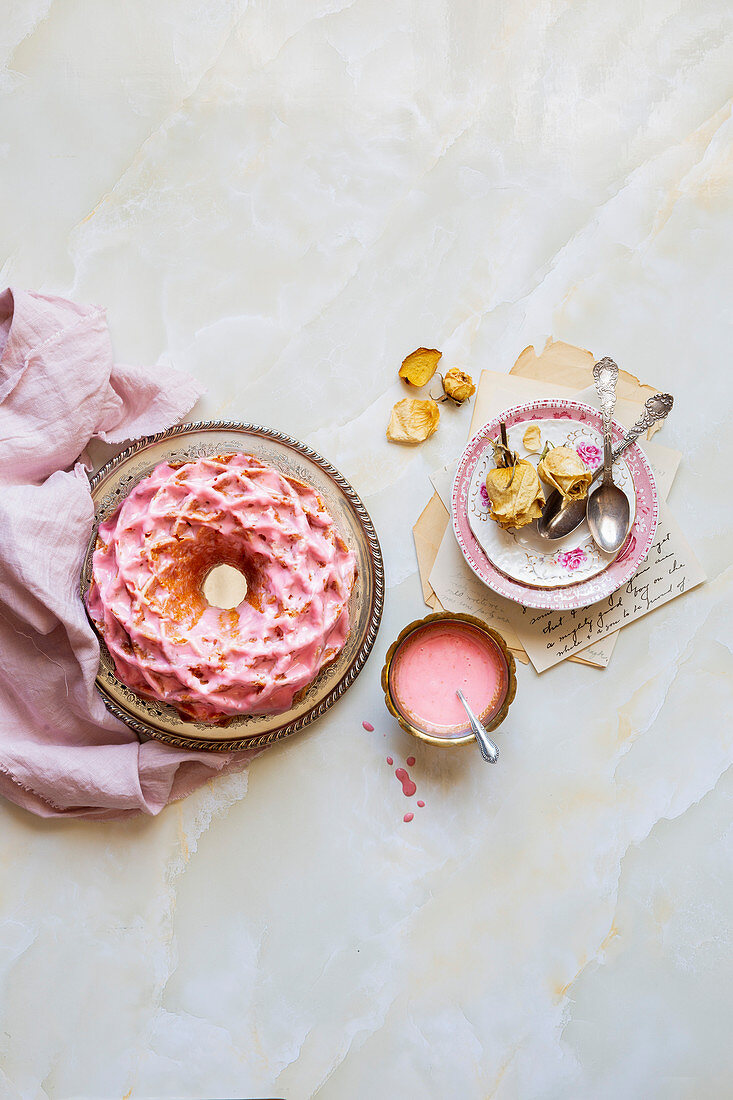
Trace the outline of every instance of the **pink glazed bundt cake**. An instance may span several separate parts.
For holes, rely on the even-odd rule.
[[[356,578],[355,558],[345,545],[315,490],[246,454],[227,454],[174,466],[164,462],[134,488],[111,518],[100,525],[86,607],[112,655],[118,678],[137,693],[174,706],[184,716],[218,725],[234,715],[283,712],[342,649],[349,633],[348,600]],[[208,575],[219,563],[235,567],[246,577],[247,593],[240,605],[225,611],[208,603],[201,589]]]

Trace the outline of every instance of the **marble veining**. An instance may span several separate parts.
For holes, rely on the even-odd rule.
[[[121,361],[172,361],[207,384],[194,418],[228,417],[270,425],[304,440],[341,469],[362,497],[381,536],[388,586],[382,629],[370,662],[347,696],[315,726],[152,819],[104,825],[42,822],[5,803],[0,841],[0,1093],[21,1100],[224,1096],[472,1098],[692,1098],[731,1094],[733,1069],[727,1025],[733,1006],[730,940],[733,664],[731,522],[730,258],[733,240],[730,6],[721,0],[621,2],[385,0],[136,0],[113,6],[86,0],[21,0],[0,25],[1,278],[104,305]],[[396,369],[416,346],[440,347],[446,368],[508,370],[522,348],[551,336],[590,348],[677,398],[661,440],[685,454],[669,502],[711,580],[623,631],[606,672],[564,664],[538,677],[524,666],[493,770],[468,753],[440,754],[407,738],[385,712],[377,678],[388,643],[424,610],[410,529],[432,491],[427,476],[463,449],[470,412],[443,406],[439,431],[419,449],[390,445],[383,436],[392,404],[405,394]],[[426,806],[404,823],[405,799],[385,759],[406,760]]]

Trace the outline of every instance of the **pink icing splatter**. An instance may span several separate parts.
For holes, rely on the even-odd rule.
[[[417,806],[421,808],[423,808],[425,805],[424,801],[420,800],[417,801]]]
[[[407,823],[407,822],[411,822],[413,820],[414,814],[410,812],[404,815],[403,821]]]
[[[416,785],[411,779],[406,770],[402,768],[398,768],[395,772],[395,775],[402,785],[403,793],[405,796],[410,797],[414,795],[416,791]]]
[[[388,765],[392,766],[394,762],[392,757],[387,755],[386,759],[386,763],[387,761]]]
[[[374,727],[371,723],[367,721],[362,721],[362,725],[365,730],[369,732],[373,732],[374,731]]]
[[[415,757],[411,756],[406,759],[406,761],[407,765],[411,767],[414,766],[415,762]]]
[[[572,550],[563,551],[558,554],[558,561],[560,565],[569,570],[576,570],[579,566],[585,562],[586,558],[585,552],[580,546]]]

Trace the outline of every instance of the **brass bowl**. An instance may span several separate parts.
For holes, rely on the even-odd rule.
[[[475,743],[475,738],[466,721],[468,732],[455,736],[438,736],[412,723],[401,711],[393,695],[390,683],[390,671],[396,654],[404,641],[416,631],[431,623],[439,621],[466,623],[491,639],[503,656],[506,663],[507,689],[500,707],[495,713],[488,712],[478,717],[490,733],[504,721],[516,693],[516,669],[514,657],[500,634],[477,618],[463,613],[442,612],[432,614],[411,623],[403,629],[388,650],[381,675],[381,683],[387,708],[404,730],[423,742],[443,747],[461,746]]]

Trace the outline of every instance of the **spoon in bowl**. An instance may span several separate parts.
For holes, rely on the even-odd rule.
[[[492,763],[496,763],[499,755],[499,751],[498,747],[489,736],[485,728],[474,713],[461,690],[459,689],[456,693],[462,704],[469,719],[470,726],[478,744],[481,755],[486,762]]]
[[[603,423],[604,449],[603,475],[600,487],[587,499],[586,516],[591,534],[598,547],[607,554],[614,554],[619,550],[627,536],[630,524],[630,505],[627,495],[614,483],[612,469],[612,416],[616,401],[616,387],[618,376],[618,366],[612,359],[604,358],[594,365],[593,372],[596,388],[600,401]]]
[[[585,520],[588,496],[571,501],[565,500],[556,488],[548,496],[537,524],[537,530],[541,537],[549,541],[561,539],[576,529]],[[646,431],[656,422],[665,418],[672,409],[674,402],[673,395],[664,393],[655,395],[647,399],[644,411],[639,419],[627,433],[612,455],[613,464]],[[603,466],[599,466],[589,484],[593,485],[603,473]]]

